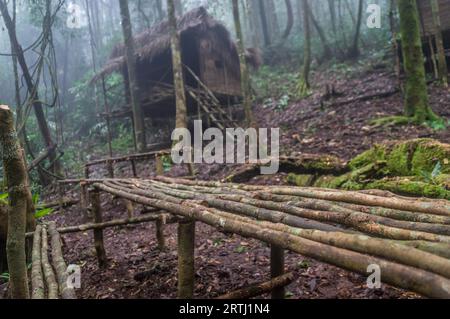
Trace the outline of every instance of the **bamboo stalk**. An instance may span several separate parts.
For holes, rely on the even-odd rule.
[[[450,243],[450,237],[436,234],[388,226],[379,223],[382,219],[385,223],[399,225],[406,228],[410,228],[417,227],[417,223],[407,223],[397,222],[380,217],[349,210],[339,212],[304,209],[290,204],[256,200],[240,195],[225,195],[213,197],[206,195],[200,195],[193,192],[181,191],[173,191],[169,189],[164,189],[163,191],[177,197],[189,199],[197,199],[206,201],[210,206],[226,210],[230,210],[261,219],[276,222],[280,220],[291,226],[305,228],[303,225],[297,224],[295,219],[291,221],[292,218],[285,213],[299,217],[326,222],[336,223],[348,226],[360,231],[386,238],[401,240],[425,240],[435,242],[439,242]],[[441,230],[446,225],[436,225],[420,224],[424,229],[436,231]]]
[[[64,227],[57,229],[58,234],[69,234],[74,233],[85,232],[91,230],[101,230],[109,228],[138,224],[149,222],[156,221],[161,218],[161,214],[146,214],[146,215],[130,218],[114,220],[100,223],[91,223],[80,225]],[[167,224],[178,222],[179,218],[165,213],[164,218]],[[29,237],[33,236],[33,233],[27,233],[26,236]]]
[[[275,245],[271,245],[271,259],[270,263],[271,267],[271,277],[274,281],[278,277],[282,276],[284,273],[285,265],[284,258],[284,250],[282,247]],[[285,291],[284,286],[273,287],[275,288],[272,291],[272,299],[285,299]]]
[[[33,239],[32,260],[31,282],[32,286],[32,299],[45,299],[45,289],[43,275],[42,267],[41,250],[41,238],[42,226],[38,225],[35,230]]]
[[[238,290],[221,296],[215,299],[224,300],[240,300],[253,298],[268,293],[277,289],[283,288],[292,283],[294,279],[292,272],[278,277],[273,278],[269,281],[261,283],[244,288]]]
[[[382,281],[395,286],[417,292],[428,297],[445,298],[450,298],[450,281],[444,277],[412,267],[398,264],[375,257],[315,242],[280,231],[272,230],[254,223],[245,223],[224,218],[210,212],[203,206],[193,203],[197,207],[188,207],[178,204],[125,192],[100,184],[95,184],[96,188],[118,196],[123,197],[141,204],[156,207],[178,215],[197,220],[227,232],[235,233],[242,236],[253,238],[276,245],[314,259],[320,260],[357,273],[365,274],[369,265],[375,264],[379,265],[382,271]]]
[[[44,225],[42,228],[42,240],[41,251],[42,265],[45,281],[47,287],[48,295],[48,299],[58,299],[58,286],[54,272],[48,258],[48,238],[47,229]]]
[[[74,289],[69,287],[67,283],[68,277],[67,266],[64,260],[63,255],[60,235],[56,228],[56,223],[52,222],[49,225],[49,234],[51,239],[52,255],[52,262],[57,276],[60,294],[63,299],[76,299],[76,295]]]
[[[195,240],[195,221],[191,220],[185,222],[179,222],[178,227],[178,299],[192,299],[194,294],[195,274],[194,260]]]
[[[264,191],[279,195],[288,195],[315,199],[319,199],[360,205],[381,207],[430,214],[445,216],[450,216],[450,208],[445,201],[437,200],[408,200],[403,198],[383,197],[372,195],[351,191],[328,190],[313,188],[287,187],[277,187],[257,186],[234,184],[224,184],[217,182],[193,181],[168,178],[159,176],[155,179],[171,184],[175,184],[196,185],[210,187],[217,187],[224,186],[251,191]]]

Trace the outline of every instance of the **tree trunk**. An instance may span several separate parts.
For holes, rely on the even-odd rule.
[[[303,15],[303,19],[304,27],[303,26],[304,34],[304,60],[302,72],[299,84],[299,96],[303,97],[307,95],[310,89],[309,76],[311,61],[311,40],[310,21],[310,17],[308,7],[308,0],[302,0]]]
[[[411,0],[399,0],[398,5],[400,17],[400,28],[402,43],[404,66],[406,79],[405,88],[405,97],[404,106],[406,116],[413,118],[415,122],[420,123],[430,120],[437,120],[437,116],[433,112],[429,106],[427,88],[425,75],[424,58],[422,50],[422,45],[420,31],[419,16],[416,2]]]
[[[252,103],[250,81],[248,67],[246,62],[245,53],[245,49],[243,41],[243,36],[241,26],[239,10],[239,5],[237,0],[232,0],[234,20],[237,38],[237,44],[239,55],[241,75],[241,86],[242,94],[244,101],[243,101],[246,119],[246,123],[249,127],[254,125],[254,120],[252,110]]]
[[[24,79],[27,86],[30,101],[33,101],[33,106],[39,129],[44,140],[44,142],[47,148],[53,147],[54,143],[52,139],[50,130],[47,123],[43,109],[43,105],[39,98],[38,89],[32,78],[32,77],[25,59],[24,53],[18,41],[14,24],[8,11],[7,5],[4,1],[0,1],[0,10],[6,27],[8,31],[11,46],[13,53],[17,56],[17,61],[21,67]],[[50,153],[50,161],[53,165],[55,169],[55,173],[59,175],[60,165],[55,152]],[[42,181],[45,186],[50,182],[48,179]],[[45,45],[43,43],[42,53],[45,49]]]
[[[358,10],[358,14],[356,24],[356,28],[354,36],[353,41],[352,47],[350,48],[348,56],[351,58],[356,58],[360,55],[359,44],[361,29],[363,12],[364,2],[364,0],[359,0]]]
[[[136,143],[138,152],[145,152],[146,148],[146,138],[144,118],[141,105],[140,96],[140,92],[137,79],[136,70],[136,60],[130,14],[127,0],[119,0],[122,23],[122,27],[126,50],[126,57],[131,97],[131,101],[133,114]]]
[[[19,144],[14,126],[13,114],[9,107],[4,105],[0,107],[0,141],[2,148],[4,173],[8,188],[10,206],[8,213],[8,229],[6,250],[10,275],[11,294],[14,299],[28,299],[29,295],[25,238],[28,207],[28,198],[30,196],[30,191],[27,185],[27,174],[22,152]]]
[[[433,14],[434,30],[437,50],[438,60],[438,72],[439,78],[444,87],[448,87],[448,71],[443,40],[441,26],[440,13],[439,8],[439,4],[438,0],[431,0],[432,14]]]
[[[261,18],[262,28],[264,38],[264,42],[265,46],[270,46],[271,44],[271,40],[269,28],[266,11],[265,2],[260,0],[258,1],[259,5],[260,17]]]
[[[286,7],[287,13],[287,21],[286,28],[283,34],[283,39],[286,39],[290,34],[294,24],[294,16],[293,11],[292,4],[291,0],[285,0]]]

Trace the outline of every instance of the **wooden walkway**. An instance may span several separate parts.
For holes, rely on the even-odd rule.
[[[268,243],[272,248],[272,278],[283,275],[283,251],[287,250],[367,276],[369,266],[376,265],[380,268],[382,282],[430,297],[450,299],[450,202],[443,200],[429,200],[403,197],[380,191],[354,192],[308,188],[269,186],[254,186],[238,184],[228,184],[158,177],[150,180],[132,179],[105,179],[80,181],[90,193],[90,210],[93,223],[79,227],[72,227],[71,232],[81,229],[94,229],[95,244],[100,265],[106,264],[106,254],[103,244],[102,229],[120,224],[157,221],[159,238],[164,246],[164,225],[166,221],[182,224],[190,222],[201,222],[211,226],[222,232],[232,233]],[[151,213],[139,217],[103,223],[100,202],[100,193],[106,193],[132,203],[144,205]],[[195,277],[184,279],[193,283]],[[193,250],[190,255],[184,257],[193,259]],[[62,235],[67,231],[60,229]]]

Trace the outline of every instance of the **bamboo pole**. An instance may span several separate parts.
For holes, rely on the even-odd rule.
[[[159,208],[180,216],[197,220],[217,228],[222,231],[234,233],[246,237],[254,238],[268,243],[277,245],[300,254],[358,273],[365,274],[369,265],[375,264],[379,265],[382,271],[382,281],[395,286],[413,291],[429,297],[444,298],[450,297],[450,293],[448,289],[450,285],[450,280],[438,275],[409,266],[399,264],[379,258],[315,242],[280,231],[272,230],[257,224],[245,223],[224,218],[210,212],[207,208],[192,202],[195,207],[189,207],[178,204],[125,192],[100,184],[95,184],[96,188],[118,196],[123,197],[141,204]]]
[[[190,220],[188,221],[179,222],[178,227],[178,299],[192,299],[194,294],[195,274],[194,256],[195,250],[195,221]]]
[[[155,223],[156,231],[156,236],[159,250],[162,251],[166,250],[166,242],[164,232],[166,222],[167,224],[166,216],[161,215],[156,221]]]
[[[64,227],[56,230],[60,235],[90,231],[88,230],[103,230],[109,228],[138,224],[149,222],[154,222],[163,217],[159,213],[158,215],[154,214],[152,215],[148,214],[146,215],[130,218],[114,220],[101,223],[90,223],[81,225]],[[169,214],[165,214],[164,217],[166,224],[175,223],[179,221],[179,218]],[[28,237],[32,237],[34,233],[27,233],[26,236]]]
[[[103,229],[94,229],[94,243],[97,255],[98,262],[99,268],[105,268],[107,263],[106,252],[104,246],[103,233]],[[102,215],[101,206],[100,195],[98,191],[92,191],[90,194],[91,207],[92,209],[94,224],[98,224],[102,223]]]
[[[238,290],[221,296],[215,299],[224,300],[239,300],[248,299],[260,296],[266,293],[279,289],[283,288],[292,283],[294,279],[292,272],[278,277],[274,278],[269,281],[261,283],[244,288]]]
[[[42,240],[41,251],[42,265],[44,277],[48,292],[48,299],[58,299],[58,286],[54,272],[48,258],[48,238],[47,229],[44,225],[42,228]]]
[[[42,226],[38,225],[35,230],[33,239],[32,262],[31,280],[32,288],[32,296],[31,294],[32,299],[45,299],[45,288],[44,284],[42,268],[41,249],[41,238]]]
[[[387,226],[380,224],[380,220],[406,228],[411,228],[418,223],[406,223],[391,221],[381,217],[373,216],[355,211],[346,211],[343,215],[342,212],[311,210],[297,207],[290,204],[256,200],[240,195],[225,195],[212,197],[207,195],[200,195],[191,191],[174,191],[167,188],[163,189],[164,192],[176,197],[191,199],[204,200],[212,207],[233,211],[263,220],[268,220],[274,222],[281,220],[285,223],[291,226],[305,228],[298,219],[287,214],[293,215],[297,217],[327,222],[336,223],[348,226],[360,231],[386,238],[401,240],[424,240],[436,242],[450,243],[450,237],[426,232]],[[436,232],[446,230],[448,226],[431,225],[425,224],[421,225],[428,230],[431,228]]]
[[[68,286],[67,281],[68,279],[67,266],[64,260],[62,251],[60,234],[57,231],[55,222],[51,222],[49,225],[49,233],[51,242],[52,254],[52,262],[55,270],[58,281],[59,290],[61,295],[63,299],[76,299],[76,295],[74,289]]]
[[[273,280],[283,275],[285,271],[285,261],[284,250],[282,247],[275,245],[271,245],[271,277]],[[284,286],[277,286],[272,291],[272,299],[285,299],[285,291]]]

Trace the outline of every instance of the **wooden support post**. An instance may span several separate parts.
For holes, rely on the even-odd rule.
[[[195,239],[195,221],[186,221],[178,223],[178,299],[193,299],[195,272],[194,261]]]
[[[110,178],[114,178],[114,165],[112,161],[110,160],[108,160],[106,164],[107,164],[108,176]]]
[[[98,260],[99,268],[105,268],[107,261],[103,238],[103,229],[94,229],[94,242]],[[98,224],[102,223],[102,214],[101,207],[100,194],[96,189],[90,193],[91,206],[94,219],[94,223]]]
[[[157,176],[160,176],[164,175],[164,169],[162,157],[162,156],[158,154],[156,155],[155,156],[156,168],[156,172]]]
[[[88,204],[88,197],[87,199],[88,193],[87,189],[88,185],[84,182],[81,182],[80,185],[80,208],[84,218],[85,222],[87,222],[91,220],[90,211],[89,213]]]
[[[166,222],[166,220],[165,216],[162,215],[161,217],[157,219],[155,223],[156,229],[156,236],[158,245],[158,249],[163,252],[166,248],[166,243],[164,234],[164,230]]]
[[[85,168],[85,179],[89,179],[90,177],[90,170],[89,166],[86,165]]]
[[[284,249],[280,247],[275,245],[271,245],[271,278],[273,279],[284,275],[285,265],[284,260],[285,254]],[[278,287],[272,291],[272,299],[285,299],[285,287]]]
[[[136,166],[136,163],[134,159],[132,159],[130,160],[132,171],[133,177],[136,178],[138,177]]]

